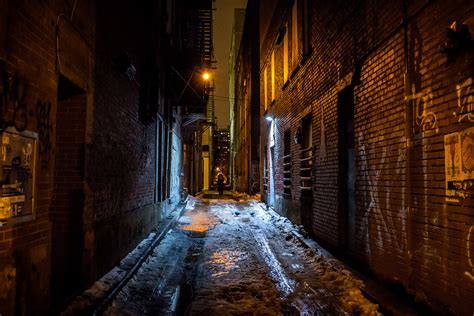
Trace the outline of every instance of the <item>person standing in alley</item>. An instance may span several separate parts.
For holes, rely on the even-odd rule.
[[[217,184],[219,195],[223,195],[225,179],[224,180],[224,176],[221,172],[218,176]]]

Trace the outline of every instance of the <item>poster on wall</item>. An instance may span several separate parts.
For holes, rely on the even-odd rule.
[[[446,135],[444,136],[445,153],[445,166],[446,188],[446,200],[449,202],[459,202],[462,200],[474,198],[474,127],[462,131]]]
[[[37,137],[35,133],[26,131],[20,133],[13,129],[9,128],[0,133],[0,216],[0,225],[5,224],[8,219],[33,214],[34,189],[34,178],[36,146]]]

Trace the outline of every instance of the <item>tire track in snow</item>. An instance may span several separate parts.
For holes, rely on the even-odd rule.
[[[296,282],[288,277],[285,271],[271,249],[266,238],[263,233],[259,230],[250,229],[250,230],[260,249],[260,251],[273,279],[277,282],[277,286],[280,292],[286,297],[292,293],[295,289]]]

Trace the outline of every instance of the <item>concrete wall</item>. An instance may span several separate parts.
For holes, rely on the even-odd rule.
[[[303,222],[309,215],[304,209],[301,187],[302,145],[294,143],[293,137],[301,126],[303,117],[310,115],[312,128],[312,147],[311,193],[308,228],[315,237],[329,245],[339,248],[370,267],[381,279],[400,284],[418,300],[429,304],[438,310],[448,310],[467,315],[473,312],[473,220],[472,169],[469,163],[461,163],[462,157],[467,161],[474,155],[468,148],[473,134],[472,84],[474,53],[471,44],[453,43],[450,53],[443,52],[442,48],[448,40],[447,29],[455,20],[468,23],[474,16],[474,6],[468,1],[441,2],[429,1],[410,2],[407,9],[407,29],[399,23],[404,19],[403,1],[377,2],[372,5],[342,1],[330,2],[308,1],[310,22],[310,49],[306,55],[303,50],[303,5],[306,1],[300,0],[298,11],[298,64],[291,69],[288,82],[283,82],[283,44],[275,44],[280,29],[291,15],[291,1],[280,1],[262,43],[261,70],[270,64],[271,52],[275,51],[276,99],[267,112],[275,117],[275,160],[276,210],[298,222]],[[283,198],[283,134],[288,129],[292,134],[291,155],[291,197]],[[347,157],[346,148],[351,137],[355,162],[352,172],[345,172]],[[354,208],[352,212],[346,201],[351,193],[345,189],[351,175],[355,177]],[[348,97],[353,105],[353,124],[343,124],[346,113],[342,110]],[[269,126],[262,117],[262,146],[269,146]],[[263,109],[263,76],[261,72],[261,101]]]

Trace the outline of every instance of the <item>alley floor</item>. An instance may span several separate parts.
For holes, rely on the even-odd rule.
[[[190,198],[183,214],[178,221],[154,249],[137,272],[119,292],[105,310],[104,315],[316,315],[371,315],[378,314],[376,305],[365,298],[359,288],[363,283],[346,270],[335,268],[327,258],[302,245],[292,232],[297,228],[286,219],[271,211],[267,211],[262,204],[250,199],[214,199],[209,195],[204,198]]]

